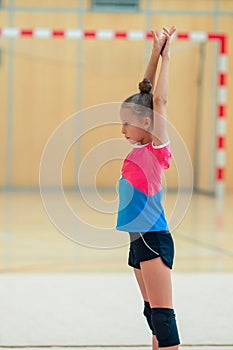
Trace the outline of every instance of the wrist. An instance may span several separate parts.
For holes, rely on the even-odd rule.
[[[166,55],[168,54],[162,56],[162,61],[164,61],[169,62],[170,60],[170,55]]]

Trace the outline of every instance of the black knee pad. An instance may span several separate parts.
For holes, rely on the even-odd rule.
[[[159,347],[167,347],[176,345],[180,344],[180,342],[177,328],[174,310],[169,308],[152,308],[151,311],[151,317],[153,328],[155,329],[156,335],[158,342]]]
[[[145,301],[144,301],[144,309],[143,313],[147,320],[149,326],[152,332],[154,332],[154,331],[151,318],[151,308],[149,302]]]

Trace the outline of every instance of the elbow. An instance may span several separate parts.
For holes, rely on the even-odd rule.
[[[155,95],[153,99],[154,108],[157,108],[155,107],[159,108],[163,107],[167,105],[167,98],[165,96],[159,95]]]

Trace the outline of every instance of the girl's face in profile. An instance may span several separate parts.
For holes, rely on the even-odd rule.
[[[122,123],[122,127],[121,131],[122,133],[129,142],[133,144],[138,143],[145,144],[150,142],[152,138],[151,137],[150,133],[148,132],[150,125],[150,119],[147,117],[141,117],[137,115],[131,110],[127,108],[122,108],[120,114],[121,119]]]

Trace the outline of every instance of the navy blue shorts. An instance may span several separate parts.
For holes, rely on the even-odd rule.
[[[129,233],[130,237],[130,245],[128,261],[129,266],[133,267],[140,270],[140,262],[141,262],[153,259],[157,257],[161,257],[162,261],[171,269],[173,264],[174,254],[174,245],[172,236],[169,231],[152,231],[154,232],[138,233]]]

